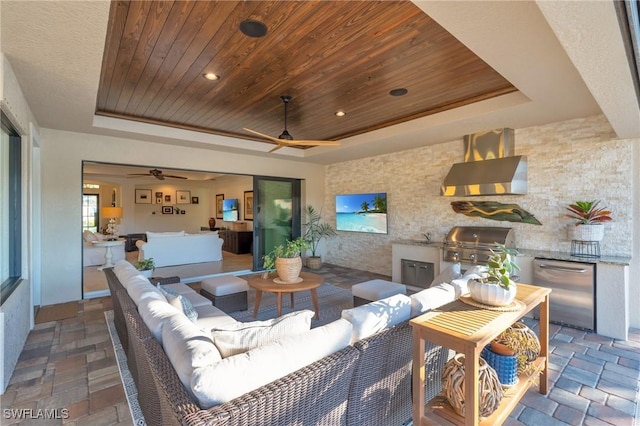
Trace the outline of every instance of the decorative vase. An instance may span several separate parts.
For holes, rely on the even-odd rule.
[[[537,359],[541,350],[540,342],[535,332],[528,327],[523,323],[517,322],[503,332],[499,337],[500,341],[504,343],[515,351],[518,361],[518,373],[526,372],[530,363]]]
[[[208,222],[209,224],[209,228],[211,229],[215,228],[216,221],[215,218],[211,217]]]
[[[516,354],[507,355],[495,353],[488,345],[482,351],[481,356],[496,372],[501,385],[505,387],[509,387],[518,383],[518,360]]]
[[[307,258],[306,263],[307,268],[315,270],[321,269],[322,263],[321,257],[317,256],[312,256]]]
[[[299,281],[298,278],[302,268],[302,260],[300,256],[293,258],[276,258],[275,263],[276,270],[278,274],[280,280],[285,283],[293,283]]]
[[[496,283],[486,283],[478,281],[475,279],[470,279],[467,284],[471,297],[475,301],[486,305],[495,306],[506,306],[512,303],[515,298],[517,291],[516,284],[512,281],[508,289]]]
[[[443,370],[442,377],[442,388],[447,399],[456,412],[461,416],[465,416],[465,398],[464,391],[465,377],[464,354],[459,353],[447,362]],[[488,365],[484,359],[479,358],[478,381],[478,402],[479,414],[484,417],[491,415],[497,408],[503,397],[504,393],[497,375],[496,371]]]
[[[569,225],[569,235],[571,240],[578,241],[599,242],[603,240],[604,234],[604,224],[581,224],[579,225]]]

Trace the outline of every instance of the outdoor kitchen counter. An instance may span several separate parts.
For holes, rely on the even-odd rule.
[[[603,256],[597,257],[577,256],[573,256],[565,252],[559,252],[538,250],[522,249],[518,249],[519,254],[536,258],[543,258],[552,260],[571,261],[586,263],[601,263],[625,266],[629,266],[631,261],[631,257],[619,256]]]
[[[401,240],[396,240],[392,241],[392,244],[408,245],[412,245],[426,247],[431,247],[439,249],[442,249],[444,245],[443,242],[429,242],[425,239],[419,240],[421,239],[405,239]]]

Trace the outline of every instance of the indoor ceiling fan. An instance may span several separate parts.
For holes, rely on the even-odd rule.
[[[288,105],[292,98],[288,94],[280,97],[284,104],[284,131],[276,138],[256,131],[248,128],[243,128],[244,130],[275,142],[277,146],[270,150],[269,153],[273,152],[285,146],[338,146],[341,144],[337,141],[323,140],[294,140],[287,129],[287,121]]]
[[[165,178],[186,179],[187,179],[187,177],[174,175],[164,174],[161,170],[157,169],[152,169],[147,173],[140,173],[128,174],[128,176],[152,176],[159,180],[164,180]]]

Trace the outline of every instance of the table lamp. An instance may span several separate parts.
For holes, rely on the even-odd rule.
[[[109,218],[107,229],[107,233],[109,236],[108,240],[116,240],[116,229],[115,225],[116,223],[116,219],[122,218],[122,207],[102,207],[101,211],[103,218]]]

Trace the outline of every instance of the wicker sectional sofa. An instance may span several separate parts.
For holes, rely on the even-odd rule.
[[[230,400],[206,409],[201,408],[191,389],[186,388],[167,355],[143,320],[133,300],[112,269],[105,269],[113,301],[115,326],[127,354],[127,361],[138,388],[138,401],[148,424],[159,425],[169,424],[198,425],[359,425],[402,425],[411,419],[412,409],[411,373],[412,353],[412,337],[411,328],[407,320],[355,342],[293,372]],[[425,390],[427,401],[440,392],[440,373],[450,353],[446,348],[427,346],[425,361],[430,379],[426,380]],[[428,300],[427,305],[436,305],[431,299],[423,296],[422,301]],[[448,288],[446,298],[456,298]],[[418,301],[418,308],[426,306]]]

